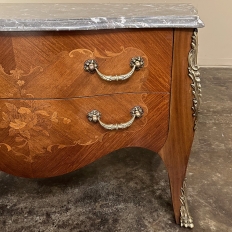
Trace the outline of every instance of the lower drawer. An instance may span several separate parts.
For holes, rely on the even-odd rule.
[[[138,146],[150,149],[157,152],[161,149],[167,137],[169,117],[169,93],[144,94],[117,94],[105,96],[64,99],[40,100],[33,99],[21,100],[0,100],[0,170],[15,175],[27,177],[46,177],[59,175],[67,173],[94,161],[102,156],[111,152],[117,149],[129,146]],[[131,118],[130,111],[135,106],[141,106],[144,112],[142,117],[135,120],[129,128],[113,131],[104,129],[99,123],[90,122],[87,117],[87,113],[95,109],[101,113],[101,121],[107,124],[128,122]]]

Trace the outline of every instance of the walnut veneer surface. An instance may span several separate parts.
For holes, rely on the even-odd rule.
[[[193,81],[189,76],[189,62],[188,57],[190,50],[194,48],[192,42],[194,29],[162,28],[151,29],[147,28],[87,31],[38,31],[0,32],[0,166],[0,170],[18,176],[34,178],[57,176],[76,170],[117,149],[125,147],[143,147],[158,153],[165,163],[169,176],[174,210],[176,221],[180,223],[181,194],[193,137],[196,117],[195,102],[193,98]],[[144,66],[125,81],[106,81],[101,79],[96,72],[92,74],[84,70],[84,61],[91,59],[97,60],[99,70],[106,75],[121,75],[131,71],[130,58],[140,56],[144,61]],[[107,130],[98,123],[90,122],[87,117],[88,113],[94,109],[101,112],[101,120],[107,124],[124,123],[131,119],[130,111],[135,105],[143,108],[143,116],[136,119],[130,127],[120,130]]]

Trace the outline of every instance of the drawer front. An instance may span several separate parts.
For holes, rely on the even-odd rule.
[[[0,170],[16,175],[28,177],[45,177],[63,174],[74,170],[89,163],[106,154],[120,148],[130,146],[140,146],[157,151],[162,147],[167,137],[169,116],[169,94],[159,93],[155,94],[117,94],[109,96],[88,97],[65,100],[0,100],[0,107],[1,111],[0,122],[0,155],[1,159],[0,166]],[[144,113],[142,117],[135,120],[131,126],[126,129],[111,131],[105,129],[98,123],[89,122],[86,114],[95,109],[101,112],[101,120],[107,124],[111,124],[128,122],[131,118],[130,111],[133,107],[138,105],[142,108]]]
[[[137,92],[170,92],[170,86],[172,59],[173,29],[163,30],[143,29],[125,30],[113,30],[91,31],[69,32],[26,32],[22,33],[18,32],[4,33],[0,33],[0,48],[2,51],[0,57],[0,63],[2,67],[0,70],[0,98],[29,98],[33,96],[35,98],[63,98],[100,95],[116,93]],[[134,73],[128,80],[107,82],[99,77],[96,72],[92,75],[84,70],[84,62],[89,59],[96,59],[99,71],[106,75],[119,75],[127,73],[131,70],[130,63],[131,57],[141,56],[144,60],[144,67]]]

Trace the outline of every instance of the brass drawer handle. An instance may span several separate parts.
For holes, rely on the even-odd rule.
[[[113,76],[109,75],[109,76],[103,74],[98,70],[98,66],[97,61],[92,59],[93,60],[86,60],[84,64],[84,70],[90,72],[90,73],[94,73],[96,71],[99,76],[104,80],[109,81],[122,81],[127,79],[131,77],[135,70],[140,70],[143,66],[144,68],[144,62],[143,58],[138,56],[139,57],[133,57],[130,62],[130,66],[132,69],[129,73],[122,75],[117,75]]]
[[[114,130],[123,129],[127,128],[131,126],[135,119],[135,118],[139,118],[142,117],[143,113],[143,109],[139,106],[135,106],[130,112],[132,116],[132,117],[128,122],[117,124],[106,124],[104,123],[100,120],[101,114],[98,110],[93,110],[87,114],[88,120],[94,122],[99,122],[102,127],[108,130]]]

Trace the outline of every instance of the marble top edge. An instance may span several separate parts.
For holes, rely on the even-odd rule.
[[[60,30],[91,30],[123,28],[180,28],[184,27],[189,28],[199,28],[204,26],[197,13],[197,10],[190,4],[169,4],[171,3],[151,4],[147,3],[141,4],[99,4],[90,4],[85,3],[81,4],[75,4],[71,3],[67,4],[54,4],[50,3],[46,4],[41,3],[13,4],[5,3],[0,5],[0,31],[27,31]]]

